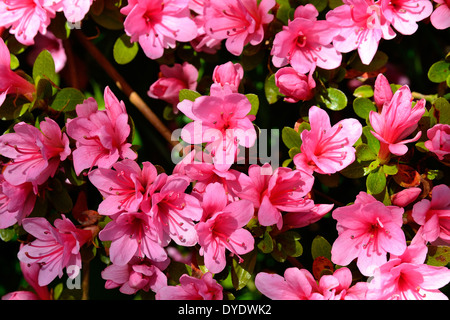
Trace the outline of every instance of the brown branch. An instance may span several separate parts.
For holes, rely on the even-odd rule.
[[[105,71],[115,82],[118,88],[127,96],[129,100],[144,116],[166,140],[173,146],[177,145],[179,141],[172,141],[172,133],[144,101],[133,89],[109,61],[92,42],[88,40],[81,30],[74,30],[74,33],[78,40],[89,53]]]

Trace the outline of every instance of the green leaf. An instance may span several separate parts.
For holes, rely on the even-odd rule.
[[[262,240],[258,242],[257,246],[259,250],[264,253],[271,253],[273,250],[273,242],[272,238],[269,233],[270,232],[265,231],[264,235]]]
[[[259,109],[259,99],[257,95],[255,94],[247,94],[245,95],[251,104],[251,110],[248,115],[256,115]]]
[[[316,236],[313,240],[311,247],[311,250],[312,258],[315,259],[318,257],[324,257],[330,260],[331,260],[331,245],[326,239],[321,236]]]
[[[369,164],[370,166],[370,161],[361,162],[357,161],[355,161],[339,172],[344,176],[344,177],[352,179],[356,179],[361,178],[367,175],[370,171],[368,169]]]
[[[369,194],[378,194],[382,192],[386,186],[386,177],[384,173],[382,171],[378,170],[379,171],[374,171],[370,173],[367,177],[366,184],[367,190]]]
[[[186,99],[191,101],[195,101],[196,99],[197,98],[201,96],[201,94],[196,91],[187,89],[181,89],[179,93],[179,100],[180,102]]]
[[[431,108],[429,113],[430,115],[430,126],[433,126],[438,123],[443,124],[450,124],[450,104],[445,98],[441,97],[438,97],[434,102]]]
[[[363,133],[361,137],[361,141],[364,143],[366,143],[377,155],[380,149],[380,143],[378,139],[371,133],[372,128],[368,127],[370,126],[366,126],[364,127],[363,128]]]
[[[0,107],[0,119],[5,121],[6,120],[12,120],[16,119],[20,117],[29,109],[30,105],[29,101],[26,99],[21,97],[17,97],[13,95],[8,95],[3,103]]]
[[[302,142],[299,133],[292,128],[288,127],[284,127],[282,130],[282,140],[288,149],[290,149],[295,147],[299,148]]]
[[[271,254],[274,259],[279,262],[284,262],[288,256],[291,257],[296,257],[301,256],[303,252],[303,248],[299,241],[301,238],[299,234],[293,231],[287,231],[277,236],[275,240],[275,245]]]
[[[85,99],[84,94],[80,91],[74,88],[65,88],[61,90],[56,94],[52,103],[51,104],[51,108],[55,110],[63,112],[67,112],[75,110],[75,109],[78,104],[82,104]]]
[[[57,83],[58,81],[57,75],[55,70],[55,66],[53,58],[49,51],[43,50],[37,57],[33,66],[32,75],[34,80],[37,85],[37,81],[42,78],[52,81],[53,83]]]
[[[113,51],[113,57],[117,63],[122,65],[130,63],[136,56],[139,50],[138,42],[131,43],[128,35],[124,34],[118,38],[114,44]]]
[[[366,144],[364,143],[360,143],[362,144],[357,145],[355,149],[356,149],[356,157],[361,161],[367,161],[374,160],[377,158],[377,154]]]
[[[318,12],[320,12],[327,8],[328,4],[328,0],[314,0],[316,1],[312,1],[312,3],[316,8]]]
[[[289,154],[290,158],[294,158],[295,155],[301,152],[300,148],[298,147],[294,147],[289,150]]]
[[[293,14],[295,10],[295,9],[291,7],[289,0],[278,0],[276,1],[279,6],[279,7],[276,14],[276,18],[280,20],[285,24],[287,25],[290,19],[291,20],[292,20]]]
[[[428,72],[428,76],[429,80],[435,83],[440,83],[446,81],[447,78],[450,74],[450,62],[449,62],[442,60],[433,64],[430,68]]]
[[[233,286],[236,290],[240,290],[245,287],[252,276],[253,272],[255,268],[257,255],[257,250],[253,250],[248,253],[241,256],[243,260],[242,262],[239,262],[239,258],[235,256],[233,259],[231,270],[231,274]]]
[[[14,228],[15,227],[8,227],[10,228],[0,229],[0,239],[5,242],[8,242],[12,240],[16,236],[16,232]]]
[[[362,85],[355,89],[355,90],[353,94],[355,97],[360,98],[370,98],[374,96],[374,91],[371,85]]]
[[[12,54],[10,54],[10,66],[11,70],[13,70],[17,69],[20,65],[19,59],[18,59],[16,55]]]
[[[320,97],[322,101],[328,109],[335,111],[338,111],[344,109],[347,105],[348,101],[346,95],[340,90],[335,88],[329,87],[331,88],[327,88],[327,93],[323,95]]]
[[[426,263],[427,265],[438,266],[446,266],[450,261],[450,247],[448,246],[429,246],[428,254]]]
[[[383,165],[383,172],[388,175],[394,175],[398,173],[398,169],[397,165],[393,164],[395,165]]]
[[[376,107],[372,101],[365,97],[357,97],[353,102],[353,109],[358,116],[364,119],[368,119],[369,117],[370,111],[377,111]]]
[[[266,98],[269,104],[273,104],[277,102],[283,95],[279,92],[279,88],[276,86],[275,81],[275,75],[273,74],[266,78],[264,85],[264,89]]]

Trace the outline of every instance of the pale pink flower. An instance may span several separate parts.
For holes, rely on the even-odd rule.
[[[450,26],[450,4],[449,0],[434,0],[438,5],[431,15],[430,18],[431,24],[437,29],[443,30],[449,28]]]
[[[166,65],[161,65],[159,79],[150,86],[148,93],[149,97],[156,99],[160,99],[173,105],[173,109],[174,113],[178,113],[176,106],[179,102],[179,92],[183,89],[195,90],[197,87],[198,70],[191,64],[185,61],[183,64],[175,64],[171,67]]]
[[[76,141],[76,148],[73,152],[73,160],[75,172],[79,175],[84,169],[91,169],[95,166],[105,168],[111,168],[114,163],[121,159],[136,159],[137,155],[131,148],[131,144],[128,140],[131,130],[128,120],[128,115],[124,103],[118,100],[107,86],[104,92],[105,110],[98,110],[97,102],[93,98],[89,98],[76,107],[77,118],[68,120],[66,126],[68,135]]]
[[[38,264],[40,267],[38,278],[38,286],[46,286],[58,276],[63,277],[63,269],[70,266],[74,266],[78,267],[73,274],[69,274],[69,278],[75,278],[82,266],[80,250],[83,245],[92,239],[92,235],[91,231],[79,229],[68,219],[63,214],[61,219],[56,219],[54,223],[54,227],[44,218],[28,218],[23,220],[23,228],[36,239],[22,247],[18,254],[19,261],[29,264]]]
[[[427,241],[432,242],[438,239],[438,238],[450,244],[450,188],[446,185],[442,184],[433,187],[432,191],[431,200],[427,199],[424,199],[415,204],[412,210],[412,217],[417,224],[421,225],[422,233],[422,237]]]
[[[436,124],[431,128],[427,130],[427,136],[429,140],[425,141],[425,146],[428,150],[432,152],[437,156],[439,160],[444,160],[444,157],[450,153],[450,125],[446,124]]]
[[[367,65],[371,62],[377,51],[379,42],[382,38],[388,40],[393,39],[396,35],[390,26],[389,21],[384,17],[382,9],[379,3],[372,0],[345,0],[343,5],[336,8],[328,12],[325,19],[337,25],[341,33],[333,39],[333,46],[340,52],[346,53],[357,49],[361,62]]]
[[[305,6],[299,6],[296,10],[294,16],[294,20],[290,21],[287,26],[283,26],[283,30],[276,34],[273,43],[273,47],[271,51],[273,64],[277,67],[281,67],[290,64],[297,72],[305,74],[314,71],[317,66],[326,70],[334,69],[340,66],[342,58],[340,53],[335,49],[331,43],[333,39],[339,32],[332,23],[324,20],[317,20],[318,12],[312,4],[308,4]]]
[[[380,147],[379,158],[384,160],[388,157],[390,153],[400,156],[405,154],[409,149],[405,144],[416,141],[421,137],[421,131],[418,131],[414,138],[405,139],[417,129],[418,123],[425,111],[425,99],[419,100],[412,109],[411,106],[413,98],[410,90],[408,86],[404,85],[396,91],[389,103],[384,103],[380,114],[371,110],[369,116],[369,120],[373,130],[371,132],[380,142]]]
[[[143,212],[123,212],[115,219],[109,222],[99,233],[99,239],[103,241],[111,241],[110,251],[110,257],[113,264],[120,265],[125,265],[135,256],[142,258],[146,257],[156,262],[161,262],[167,260],[167,253],[161,245],[154,229],[150,216]]]
[[[427,254],[427,246],[420,242],[416,242],[415,237],[402,256],[392,256],[388,262],[380,266],[376,271],[368,286],[367,299],[372,300],[448,300],[447,296],[439,290],[450,282],[450,270],[446,267],[438,267],[424,264]]]
[[[263,0],[259,3],[255,0],[209,0],[205,2],[204,15],[206,32],[210,37],[221,40],[226,39],[225,45],[228,51],[237,56],[241,54],[245,45],[249,44],[254,45],[261,43],[264,38],[264,29],[273,19],[273,15],[268,13],[275,5],[275,0]]]
[[[433,5],[431,1],[427,0],[382,0],[381,3],[382,12],[387,21],[400,33],[406,35],[412,35],[418,28],[417,22],[429,17],[433,10]]]
[[[179,279],[181,285],[175,286],[167,286],[159,289],[156,295],[156,300],[223,300],[223,288],[213,277],[211,272],[204,273],[200,279],[184,274]]]
[[[227,199],[224,192],[218,193],[215,201],[210,197],[204,200],[208,202],[204,204],[208,215],[207,219],[198,223],[195,227],[198,234],[198,242],[201,247],[199,253],[204,257],[205,265],[210,272],[217,273],[223,270],[226,265],[226,250],[238,256],[240,261],[243,261],[240,255],[247,253],[253,250],[254,246],[254,239],[251,233],[244,228],[254,214],[254,208],[251,202],[247,200],[239,200],[227,204]]]
[[[242,190],[238,195],[243,199],[251,200],[258,211],[258,220],[261,225],[266,226],[276,225],[280,231],[283,224],[282,212],[291,212],[308,211],[314,208],[314,202],[304,197],[311,191],[314,181],[314,177],[310,174],[300,170],[295,170],[285,167],[279,167],[272,171],[270,164],[266,164],[262,166],[251,165],[248,170],[248,178],[246,182],[241,179]]]
[[[28,100],[33,101],[33,95],[36,90],[34,85],[23,78],[13,71],[12,71],[10,66],[11,58],[9,50],[4,41],[0,37],[0,106],[2,105],[8,94],[12,95],[12,94],[25,96]],[[1,7],[1,1],[0,4]]]
[[[130,36],[132,42],[138,42],[147,56],[151,59],[157,59],[162,57],[165,49],[171,48],[175,48],[177,41],[182,42],[187,42],[193,40],[197,35],[197,27],[190,15],[190,11],[188,5],[190,0],[170,0],[166,1],[158,0],[130,0],[127,5],[119,11],[126,16],[124,24],[126,34]]]
[[[354,204],[347,206],[335,209],[332,215],[337,221],[337,225],[338,237],[333,244],[331,252],[332,256],[332,262],[345,267],[357,257],[357,266],[362,274],[368,276],[372,275],[375,269],[383,264],[387,261],[387,253],[398,255],[402,255],[406,248],[406,242],[405,235],[401,227],[403,223],[402,217],[404,209],[394,206],[386,206],[382,203],[378,201],[372,196],[364,192],[360,192],[356,198]]]
[[[4,166],[6,167],[3,173],[5,180],[14,185],[19,185],[30,181],[35,187],[44,183],[50,178],[54,176],[59,167],[60,162],[63,161],[70,155],[71,151],[69,144],[69,140],[65,133],[62,133],[58,124],[50,118],[47,118],[40,123],[40,130],[33,126],[24,122],[20,122],[14,126],[14,132],[6,134],[0,137],[0,154],[12,160]]]
[[[256,275],[255,284],[258,290],[264,295],[270,299],[275,300],[347,300],[345,299],[357,300],[364,299],[367,284],[359,283],[350,288],[352,281],[352,276],[350,270],[344,267],[335,271],[333,275],[324,275],[317,282],[308,270],[304,269],[300,269],[292,267],[285,270],[284,277],[277,274],[273,274],[261,272]]]
[[[307,76],[302,73],[298,73],[294,68],[290,67],[284,67],[275,72],[275,84],[279,89],[280,93],[285,96],[284,101],[291,103],[295,103],[299,101],[304,101],[312,99],[314,95],[313,89],[317,86],[313,78],[311,73]]]
[[[339,171],[351,164],[355,159],[355,152],[354,143],[358,140],[362,133],[362,126],[358,120],[350,118],[342,120],[331,126],[329,117],[326,111],[316,106],[312,106],[309,111],[309,119],[311,130],[303,130],[301,134],[302,144],[300,148],[301,152],[294,156],[293,161],[297,168],[310,172],[314,171],[321,174],[331,174]]]
[[[72,23],[79,22],[84,19],[85,15],[88,13],[91,6],[94,0],[53,0],[49,1],[47,0],[43,0],[44,3],[49,3],[45,5],[57,12],[63,12],[67,20]]]
[[[98,208],[99,214],[111,216],[126,211],[131,212],[135,212],[143,209],[141,205],[143,202],[148,200],[148,191],[151,185],[155,180],[158,174],[154,165],[149,162],[143,162],[141,168],[138,163],[133,160],[125,159],[114,164],[113,169],[99,168],[91,171],[88,176],[90,181],[99,191],[102,195],[104,199],[100,204]]]
[[[224,171],[228,170],[234,162],[239,151],[238,145],[249,148],[256,142],[256,132],[252,123],[254,116],[248,115],[251,109],[251,104],[245,95],[238,93],[234,93],[227,87],[220,91],[213,91],[215,95],[198,97],[194,102],[186,99],[179,103],[177,107],[182,112],[188,117],[194,121],[189,123],[182,129],[181,136],[186,143],[197,144],[206,143],[205,150],[210,153],[217,169]]]
[[[105,268],[101,273],[102,278],[106,280],[105,287],[107,289],[112,289],[120,287],[119,290],[121,293],[131,295],[136,294],[139,290],[156,292],[161,288],[167,286],[167,276],[161,271],[166,269],[170,262],[170,258],[162,262],[154,262],[149,259],[141,259],[135,256],[127,265],[120,265],[112,264]]]
[[[0,1],[0,27],[9,28],[9,32],[14,35],[19,42],[25,45],[30,45],[34,44],[34,39],[38,32],[45,34],[50,23],[56,14],[55,10],[44,0],[9,0],[7,1]]]

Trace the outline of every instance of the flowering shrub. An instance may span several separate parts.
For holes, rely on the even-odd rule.
[[[450,276],[450,187],[450,107],[449,2],[424,0],[324,0],[306,1],[266,0],[77,0],[0,0],[0,113],[2,132],[0,139],[0,230],[2,262],[1,299],[61,300],[66,299],[148,299],[165,300],[282,299],[297,300],[448,299]]]

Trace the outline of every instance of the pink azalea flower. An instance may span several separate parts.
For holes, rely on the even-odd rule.
[[[350,299],[354,300],[364,299],[366,289],[365,284],[359,283],[351,288],[352,278],[350,270],[344,267],[335,271],[333,275],[323,275],[317,283],[309,271],[305,269],[298,269],[299,268],[287,268],[284,273],[284,277],[277,274],[272,274],[261,272],[256,275],[255,284],[258,290],[264,295],[270,299],[275,300],[343,300]]]
[[[65,160],[71,152],[69,144],[69,140],[65,133],[62,133],[58,124],[50,118],[46,118],[40,125],[41,130],[27,123],[21,122],[14,126],[14,132],[6,134],[0,137],[0,154],[12,160],[8,163],[3,173],[5,180],[14,185],[19,185],[30,181],[35,186],[42,184],[55,174],[59,167],[60,162]]]
[[[249,44],[254,45],[261,43],[264,38],[264,27],[270,23],[273,19],[273,15],[268,13],[275,5],[275,1],[271,0],[264,0],[259,3],[255,0],[209,0],[205,2],[204,15],[206,32],[210,37],[221,40],[226,39],[225,45],[228,51],[237,56],[241,54],[245,45]]]
[[[282,167],[275,169],[272,174],[266,174],[273,171],[269,164],[266,164],[261,167],[257,165],[250,165],[248,172],[248,179],[241,182],[243,190],[238,195],[243,199],[251,200],[258,211],[258,219],[260,224],[264,226],[270,226],[275,224],[280,231],[283,225],[282,211],[291,212],[308,211],[314,207],[314,203],[310,200],[304,197],[311,191],[314,180],[312,175],[303,171]]]
[[[425,111],[425,100],[423,99],[417,102],[413,108],[411,108],[412,96],[409,86],[405,85],[396,91],[389,103],[385,103],[380,113],[371,111],[369,115],[369,121],[374,130],[370,132],[380,141],[380,149],[378,157],[382,160],[386,160],[390,153],[400,156],[405,154],[408,150],[406,143],[417,141],[421,135],[421,130],[416,134],[414,138],[410,139],[405,139],[417,129],[418,123]]]
[[[405,207],[416,200],[418,196],[422,193],[422,189],[421,188],[411,187],[413,188],[408,188],[401,191],[392,195],[391,197],[391,201],[393,205],[400,207]]]
[[[197,26],[190,16],[190,11],[188,5],[190,0],[170,0],[166,1],[158,0],[129,0],[127,6],[123,7],[120,12],[127,16],[124,22],[125,31],[131,38],[131,42],[138,42],[147,56],[151,59],[158,59],[163,55],[164,49],[171,48],[175,48],[177,41],[186,42],[193,40],[197,35]]]
[[[340,33],[333,40],[334,47],[340,52],[346,53],[357,49],[362,62],[367,65],[371,62],[374,56],[377,51],[379,42],[382,38],[388,40],[393,39],[396,35],[390,26],[389,21],[384,17],[381,6],[372,0],[345,0],[343,5],[336,8],[328,12],[326,16],[326,20],[331,22],[338,26]]]
[[[181,285],[175,286],[167,286],[160,289],[156,294],[156,300],[223,300],[223,288],[213,277],[212,273],[208,272],[204,274],[200,279],[183,274],[179,280]]]
[[[374,101],[380,113],[385,103],[389,103],[391,100],[393,96],[392,88],[391,88],[389,83],[386,77],[381,73],[377,76],[374,87]]]
[[[39,32],[45,34],[50,23],[57,13],[43,0],[9,0],[0,2],[0,27],[10,28],[9,32],[14,35],[19,42],[25,45],[30,45],[34,44],[34,38]]]
[[[358,140],[362,133],[362,126],[357,119],[343,119],[331,127],[329,116],[326,111],[318,107],[314,106],[309,109],[309,121],[311,126],[311,130],[304,130],[301,134],[302,144],[300,149],[301,153],[296,154],[293,159],[295,165],[298,168],[312,173],[314,171],[321,174],[331,174],[339,171],[351,164],[355,159],[355,154],[356,150],[353,147],[354,143]]]
[[[168,245],[172,238],[176,243],[183,246],[194,246],[197,242],[197,233],[195,229],[194,221],[199,221],[203,213],[198,199],[189,194],[185,193],[190,181],[184,177],[174,175],[168,176],[164,173],[161,173],[154,183],[155,187],[151,194],[151,209],[149,213],[151,222],[160,242],[164,246]]]
[[[141,168],[138,163],[133,160],[126,159],[113,164],[114,169],[99,168],[94,170],[89,173],[89,179],[94,186],[100,191],[104,199],[100,204],[98,208],[99,214],[111,216],[125,211],[130,212],[135,212],[143,209],[141,205],[143,202],[148,200],[148,191],[151,185],[155,180],[157,176],[157,169],[149,162],[143,162]]]
[[[21,248],[18,254],[19,261],[29,264],[38,264],[40,267],[38,278],[38,282],[39,286],[46,286],[58,276],[63,277],[63,269],[69,266],[76,266],[80,269],[82,268],[80,250],[83,245],[92,239],[92,235],[91,231],[79,229],[68,219],[62,214],[62,219],[56,219],[54,223],[54,227],[44,218],[28,218],[23,220],[23,229],[36,238],[33,242],[27,244]],[[76,272],[68,277],[74,278],[79,274]]]
[[[332,215],[337,221],[338,238],[333,244],[331,252],[332,256],[332,262],[342,266],[348,265],[353,259],[357,258],[357,266],[362,274],[368,276],[372,275],[375,269],[383,264],[387,261],[387,251],[391,254],[400,255],[406,250],[406,241],[404,233],[401,228],[403,223],[402,216],[404,211],[403,208],[392,206],[386,206],[382,203],[378,201],[372,196],[364,192],[360,192],[353,204],[335,209]]]
[[[289,67],[285,67],[278,70],[275,74],[275,83],[278,88],[281,94],[285,95],[284,101],[291,103],[295,103],[299,101],[304,101],[312,99],[314,95],[313,89],[316,87],[316,83],[312,77],[311,72],[307,77],[304,73],[299,73],[293,68]]]
[[[187,124],[182,130],[181,135],[182,139],[188,143],[195,144],[207,143],[206,149],[211,155],[215,165],[218,170],[225,171],[229,169],[234,162],[239,151],[238,145],[249,148],[255,143],[256,137],[256,132],[252,123],[254,116],[247,115],[251,109],[251,104],[245,95],[231,92],[230,88],[225,88],[221,91],[214,91],[216,95],[206,96],[202,96],[198,98],[193,102],[186,99],[178,104],[178,109],[194,121]]]
[[[0,37],[0,106],[2,105],[8,94],[13,94],[25,96],[28,100],[33,101],[33,95],[36,90],[33,84],[29,82],[11,70],[10,64],[11,58],[9,50],[4,41]],[[0,3],[0,9],[2,4]]]
[[[135,256],[127,265],[120,265],[112,264],[105,268],[101,273],[102,278],[106,280],[105,287],[107,289],[113,289],[119,287],[119,291],[124,294],[132,295],[137,293],[139,290],[156,292],[163,287],[167,286],[167,276],[161,271],[166,269],[170,262],[170,258],[162,262],[154,262],[148,259],[143,260]]]
[[[206,203],[203,205],[207,212],[209,218],[204,221],[199,222],[195,227],[198,234],[198,242],[201,246],[200,255],[204,256],[205,265],[210,272],[217,273],[223,270],[226,264],[226,249],[239,257],[240,261],[243,261],[239,255],[247,253],[253,250],[254,246],[254,239],[251,233],[243,227],[250,221],[254,213],[254,208],[251,202],[247,200],[239,200],[227,204],[227,199],[224,192],[217,194],[215,201],[209,197],[205,199]]]
[[[412,35],[418,28],[417,22],[429,17],[433,10],[433,5],[431,1],[427,0],[393,0],[395,1],[382,0],[381,5],[383,14],[387,21],[400,33],[406,35]]]
[[[314,204],[314,207],[310,209],[309,208],[301,210],[301,208],[296,212],[288,212],[283,215],[283,227],[281,230],[281,232],[291,229],[300,228],[305,227],[318,221],[325,215],[332,210],[334,205],[330,204]]]
[[[99,239],[102,241],[111,241],[110,251],[110,256],[112,263],[123,266],[128,264],[129,261],[135,256],[142,258],[146,257],[156,262],[161,262],[167,260],[167,254],[160,243],[151,221],[150,216],[142,212],[125,212],[120,214],[117,218],[109,222],[99,233]]]
[[[432,152],[437,156],[439,160],[444,160],[444,157],[450,153],[450,125],[446,124],[436,124],[431,128],[427,130],[427,136],[429,140],[425,141],[425,146],[428,150]]]
[[[93,98],[89,98],[76,107],[77,118],[68,120],[66,126],[68,135],[76,141],[76,148],[73,153],[74,170],[78,176],[86,168],[92,169],[95,165],[102,168],[109,168],[120,159],[136,159],[137,155],[131,148],[131,144],[127,140],[130,133],[131,129],[128,123],[128,116],[124,103],[116,98],[107,86],[104,92],[105,106],[105,110],[98,110],[97,102]]]
[[[84,19],[85,15],[88,13],[91,6],[94,0],[52,0],[52,5],[48,6],[57,12],[63,12],[67,20],[72,23],[78,22]]]
[[[242,66],[238,63],[234,64],[230,61],[224,64],[218,65],[214,68],[212,79],[213,78],[214,83],[211,87],[211,91],[216,89],[220,90],[224,87],[228,85],[232,92],[237,93],[242,79],[243,79],[244,71]]]
[[[36,195],[32,183],[28,182],[16,186],[9,183],[0,174],[0,229],[7,228],[17,223],[21,225],[23,219],[27,217],[33,211],[36,200]]]
[[[434,0],[438,5],[431,15],[430,18],[431,24],[437,29],[443,30],[449,28],[450,26],[450,18],[449,20],[450,12],[450,2],[447,0]]]
[[[412,217],[417,224],[421,225],[422,233],[422,237],[427,241],[432,242],[438,239],[438,238],[450,244],[450,188],[446,185],[442,184],[442,185],[433,186],[431,200],[424,199],[415,204],[412,211]]]
[[[378,268],[368,286],[367,299],[374,300],[448,300],[448,297],[439,290],[450,282],[450,270],[446,267],[439,267],[423,264],[427,255],[427,247],[422,243],[415,242],[413,238],[413,242],[408,246],[403,255],[391,257],[389,261]]]
[[[174,113],[178,113],[176,106],[179,102],[179,92],[183,89],[195,90],[197,87],[198,70],[192,65],[186,62],[182,64],[175,64],[174,66],[170,67],[166,65],[161,65],[160,70],[160,76],[158,80],[150,86],[148,94],[151,98],[163,100],[173,105],[173,109]]]
[[[289,64],[299,73],[305,73],[314,71],[317,66],[326,70],[334,69],[340,66],[342,57],[340,53],[334,48],[331,42],[338,32],[332,23],[325,21],[321,21],[317,20],[318,12],[312,4],[308,4],[305,6],[299,6],[296,10],[294,16],[294,20],[288,22],[288,26],[284,26],[282,31],[278,32],[275,36],[271,53],[273,55],[272,60],[273,64],[277,67],[281,67]]]

